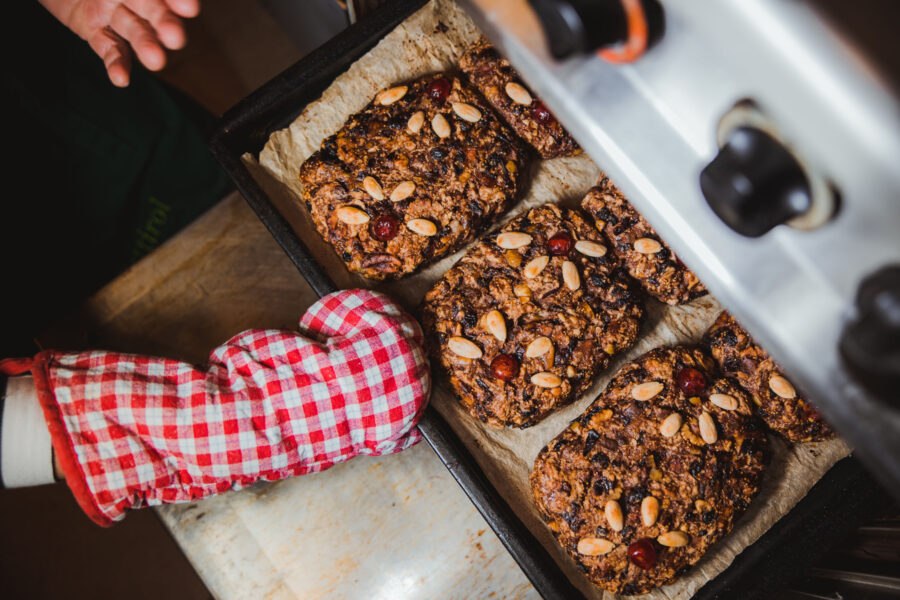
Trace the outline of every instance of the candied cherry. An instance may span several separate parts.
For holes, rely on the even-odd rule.
[[[373,236],[380,241],[386,242],[396,237],[399,231],[399,220],[393,215],[385,213],[380,215],[373,221],[372,230]]]
[[[442,104],[446,101],[451,89],[451,84],[449,80],[443,77],[438,77],[431,82],[427,88],[426,93],[431,100],[438,104]]]
[[[544,103],[540,100],[536,100],[532,108],[532,117],[538,122],[542,124],[547,124],[554,121],[554,117]]]
[[[498,354],[492,361],[490,366],[493,376],[498,379],[504,381],[508,381],[516,377],[518,373],[520,365],[518,360],[514,356],[507,354]]]
[[[642,569],[649,570],[657,563],[657,554],[653,542],[650,538],[642,538],[628,546],[627,551],[628,557],[631,562]]]
[[[685,367],[678,371],[675,378],[677,387],[688,397],[698,396],[703,392],[707,384],[706,376],[702,372],[697,369],[689,367]]]
[[[568,255],[572,250],[574,243],[571,235],[564,231],[560,231],[548,239],[548,249],[550,254],[556,256],[561,256]]]

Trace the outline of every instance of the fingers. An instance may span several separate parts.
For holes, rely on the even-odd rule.
[[[110,28],[129,43],[140,61],[150,70],[154,71],[162,69],[165,65],[166,56],[154,29],[149,22],[141,18],[125,5],[119,5],[114,11],[110,20]]]
[[[185,16],[173,9],[172,4],[181,4],[192,5],[195,12],[199,10],[199,5],[196,0],[167,0],[124,0],[124,5],[138,18],[148,23],[155,31],[159,40],[166,48],[175,50],[183,47],[186,41],[183,25],[180,17]],[[188,10],[191,6],[178,6],[178,10]]]
[[[174,13],[185,18],[192,18],[197,16],[200,11],[200,0],[166,0],[167,4]]]
[[[127,87],[130,81],[131,59],[131,50],[127,42],[108,28],[97,30],[87,41],[96,54],[101,57],[107,70],[111,82],[118,87]]]

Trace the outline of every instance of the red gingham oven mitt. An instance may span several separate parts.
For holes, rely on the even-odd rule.
[[[76,499],[91,519],[105,526],[123,518],[128,509],[164,503],[192,501],[264,480],[270,481],[321,470],[360,454],[377,455],[398,452],[420,441],[415,425],[427,401],[431,383],[422,331],[416,321],[385,295],[365,290],[348,290],[328,295],[312,306],[300,320],[300,331],[252,330],[241,333],[211,352],[206,370],[179,361],[102,351],[71,353],[44,351],[28,362],[6,361],[6,371],[31,370],[56,452]]]

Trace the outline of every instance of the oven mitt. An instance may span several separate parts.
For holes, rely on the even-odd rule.
[[[253,330],[242,333],[212,351],[206,370],[179,361],[102,351],[71,353],[45,350],[30,361],[3,361],[8,375],[30,370],[66,480],[82,508],[97,523],[107,526],[123,518],[128,509],[165,503],[194,501],[222,492],[239,489],[261,480],[270,481],[321,470],[360,454],[379,455],[397,452],[416,444],[421,436],[415,425],[427,401],[431,383],[422,330],[416,321],[385,295],[365,290],[347,290],[328,295],[312,306],[300,320],[300,331]]]

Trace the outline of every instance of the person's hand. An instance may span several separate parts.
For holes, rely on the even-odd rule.
[[[165,49],[173,50],[182,48],[186,41],[182,19],[196,16],[200,10],[200,0],[39,0],[56,18],[88,43],[105,64],[109,77],[113,84],[125,88],[129,83],[133,54],[137,57],[146,68],[156,71],[164,68],[166,60]]]

